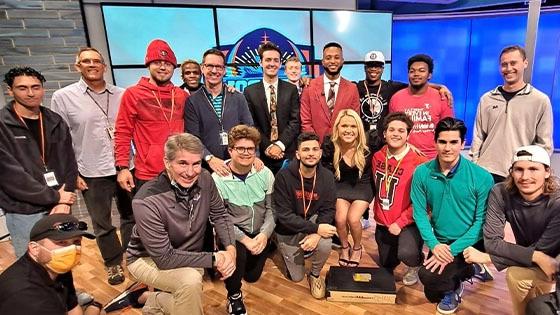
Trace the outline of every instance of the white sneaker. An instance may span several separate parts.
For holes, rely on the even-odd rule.
[[[408,267],[408,269],[404,276],[403,277],[403,284],[407,286],[411,286],[417,283],[418,281],[418,271],[420,267]]]

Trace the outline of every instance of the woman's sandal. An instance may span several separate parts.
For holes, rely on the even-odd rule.
[[[357,260],[349,259],[348,262],[347,266],[350,267],[358,267],[360,263],[362,255],[362,248],[361,246],[358,248],[352,248],[352,251],[351,256],[353,256],[355,251],[356,252],[359,251],[359,256]]]
[[[351,262],[349,261],[350,255],[350,246],[348,245],[345,247],[341,247],[341,251],[339,255],[339,258],[338,262],[340,266],[349,266],[347,265]],[[347,258],[342,258],[343,254],[346,250],[346,257],[349,257]]]

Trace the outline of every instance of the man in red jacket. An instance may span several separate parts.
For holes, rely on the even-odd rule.
[[[410,194],[413,173],[417,166],[428,160],[409,148],[407,141],[413,126],[413,121],[403,112],[395,112],[388,115],[383,122],[383,135],[387,144],[374,154],[372,164],[374,180],[377,193],[374,199],[374,213],[377,224],[375,234],[375,238],[378,245],[380,266],[392,271],[402,262],[409,267],[403,278],[403,285],[414,285],[418,280],[418,271],[424,259],[422,251],[423,242],[418,229],[413,221],[412,206]]]
[[[138,190],[142,184],[155,177],[164,169],[163,158],[163,146],[170,135],[184,132],[184,121],[183,116],[185,103],[188,96],[186,92],[171,82],[171,78],[177,65],[177,60],[173,51],[165,41],[156,39],[149,44],[145,59],[145,64],[149,71],[150,76],[141,78],[137,85],[127,88],[122,97],[120,107],[115,126],[115,163],[118,174],[117,181],[122,188],[130,192],[135,186]],[[131,152],[131,143],[133,144],[135,171],[133,176],[130,170],[129,159]]]
[[[330,134],[335,120],[339,112],[344,109],[352,109],[360,114],[359,94],[356,85],[349,81],[341,77],[340,73],[344,63],[343,53],[341,45],[335,42],[331,42],[324,45],[323,52],[322,63],[324,70],[323,75],[311,81],[308,87],[304,89],[301,95],[301,107],[300,111],[302,131],[316,133],[319,137],[321,143],[325,135]]]

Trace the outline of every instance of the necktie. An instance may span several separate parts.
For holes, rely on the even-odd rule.
[[[335,92],[334,88],[336,84],[336,82],[329,82],[330,86],[329,93],[328,91],[327,103],[330,113],[332,114],[334,109],[335,103]]]
[[[273,142],[278,140],[278,134],[277,117],[276,112],[277,108],[276,97],[275,89],[273,85],[269,85],[270,91],[270,105],[271,125],[271,129],[270,140]]]

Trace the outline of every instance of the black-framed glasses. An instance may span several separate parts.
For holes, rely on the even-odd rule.
[[[79,231],[83,231],[87,230],[88,226],[86,222],[80,221],[76,222],[67,222],[59,223],[55,225],[54,225],[48,230],[52,230],[62,232]]]
[[[225,68],[226,67],[222,65],[208,64],[204,64],[204,67],[206,67],[210,69],[210,70],[215,69],[218,71],[223,71]]]
[[[232,148],[239,154],[247,153],[250,154],[255,154],[256,150],[256,147],[246,147],[236,146]]]

